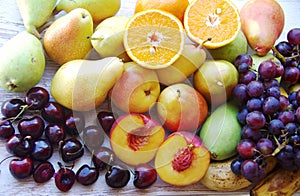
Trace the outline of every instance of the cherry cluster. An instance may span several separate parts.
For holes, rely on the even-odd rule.
[[[64,192],[69,191],[76,181],[85,186],[93,184],[97,181],[100,171],[106,171],[105,176],[106,184],[111,187],[118,188],[124,187],[130,180],[131,172],[134,176],[134,186],[138,188],[146,188],[153,184],[156,180],[157,176],[156,170],[148,164],[143,164],[139,165],[133,170],[122,163],[116,158],[112,150],[102,145],[104,141],[105,134],[109,133],[111,127],[115,120],[113,114],[108,111],[100,111],[97,115],[96,121],[100,122],[100,126],[92,125],[86,126],[84,113],[72,111],[65,108],[55,101],[51,101],[49,93],[45,88],[39,87],[32,87],[26,94],[24,99],[18,98],[13,98],[2,103],[1,110],[3,118],[0,122],[0,139],[5,140],[5,145],[7,150],[12,156],[6,158],[0,162],[1,163],[9,158],[12,158],[9,164],[9,172],[17,179],[23,179],[32,176],[36,183],[44,183],[48,181],[53,177],[57,188]],[[91,154],[91,164],[84,164],[80,166],[78,170],[74,173],[74,166],[76,161],[83,156],[87,149]],[[59,170],[55,171],[53,164],[49,160],[56,151],[59,153],[61,160],[58,161]]]
[[[275,46],[274,55],[280,57],[278,61],[272,59],[263,61],[255,71],[251,69],[253,58],[248,54],[242,54],[237,57],[235,61],[235,65],[239,71],[239,84],[234,87],[233,96],[240,104],[240,109],[237,115],[237,119],[242,126],[241,134],[242,138],[237,147],[238,156],[231,164],[231,169],[235,174],[243,176],[250,181],[255,183],[264,178],[266,174],[264,169],[267,164],[266,158],[274,156],[281,167],[287,170],[296,170],[300,168],[300,90],[293,91],[286,95],[282,94],[282,90],[290,86],[299,82],[299,59],[300,29],[292,29],[288,34],[288,38],[289,42],[281,42]]]

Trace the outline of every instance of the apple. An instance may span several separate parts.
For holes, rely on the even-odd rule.
[[[167,138],[161,145],[157,151],[154,162],[155,168],[160,178],[165,182],[172,185],[179,186],[184,186],[192,184],[197,182],[203,178],[210,164],[210,153],[204,145],[202,141],[198,136],[191,132],[179,131],[181,132],[175,132],[168,136]]]
[[[164,84],[165,85],[169,85],[177,83],[182,82],[192,75],[204,62],[206,58],[206,54],[204,49],[199,45],[200,46],[197,46],[193,44],[185,44],[181,55],[172,65],[165,68],[159,69],[156,70],[160,83]]]
[[[197,129],[201,125],[202,125],[207,116],[208,112],[208,106],[206,101],[204,97],[197,91],[192,87],[186,84],[180,83],[178,84],[174,84],[167,87],[162,91],[158,99],[157,106],[157,110],[158,116],[162,123],[171,131],[193,131]]]
[[[124,114],[116,119],[111,129],[110,134],[110,144],[113,151],[118,158],[122,161],[130,165],[134,165],[134,166],[151,161],[153,159],[158,148],[165,138],[165,130],[160,124],[150,117],[146,115],[142,114],[134,113],[129,114]]]
[[[157,75],[154,70],[144,68],[133,62],[124,63],[124,72],[120,78],[115,84],[110,94],[112,103],[119,109],[125,112],[131,112],[142,113],[146,112],[152,108],[158,98],[160,91],[160,86]]]

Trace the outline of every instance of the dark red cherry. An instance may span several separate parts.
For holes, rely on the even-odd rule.
[[[48,101],[49,103],[49,95],[48,91],[44,88],[40,87],[34,87],[30,89],[29,89],[26,94],[25,99],[26,104],[29,106],[28,109],[33,110],[40,110],[45,106]]]
[[[47,122],[52,123],[60,123],[64,121],[64,109],[61,105],[56,102],[48,102],[46,104],[42,110],[41,114],[42,116]]]
[[[103,146],[94,151],[92,158],[92,161],[95,167],[100,171],[102,171],[106,169],[109,163],[110,165],[113,160],[114,160],[114,154],[112,150],[106,147]]]
[[[6,142],[6,148],[8,152],[17,156],[22,157],[26,157],[30,155],[32,151],[33,146],[32,141],[32,139],[28,136],[24,138],[19,134],[13,134]]]
[[[25,102],[23,100],[16,98],[14,99],[8,100],[4,102],[3,103],[1,108],[1,112],[3,115],[4,116],[8,118],[15,117],[21,114],[23,110],[24,105],[25,107]]]
[[[33,145],[33,149],[31,153],[31,156],[33,160],[41,161],[45,161],[49,159],[52,156],[53,152],[53,148],[49,141],[45,139],[39,139],[35,141],[34,141]]]
[[[44,131],[44,126],[45,126],[44,122],[42,118],[38,116],[34,116],[26,119],[24,118],[19,121],[18,125],[18,129],[20,133],[23,137],[27,136],[31,136],[33,139],[37,139],[41,137]]]
[[[118,164],[114,164],[116,165],[111,166],[109,170],[106,172],[105,177],[105,181],[107,185],[113,188],[119,188],[123,187],[127,185],[130,179],[130,173],[128,169],[126,169]]]
[[[0,121],[0,139],[7,139],[13,135],[14,135],[15,131],[15,130],[11,122],[12,121],[6,120],[2,121]]]
[[[70,190],[75,182],[76,178],[74,171],[68,168],[60,168],[56,174],[55,177],[55,184],[58,189],[63,192],[66,192]]]
[[[99,126],[92,125],[85,128],[84,127],[83,134],[83,140],[85,145],[91,152],[99,148],[100,148],[104,141],[104,133],[103,129]]]
[[[97,114],[97,118],[104,131],[108,134],[109,134],[111,128],[114,122],[115,122],[115,118],[112,112],[108,111],[101,111]]]
[[[84,155],[84,149],[82,144],[78,139],[74,138],[69,138],[60,142],[59,150],[63,161],[66,162],[74,161]]]
[[[134,179],[133,183],[135,187],[140,188],[142,189],[147,188],[153,184],[157,179],[157,173],[155,169],[151,166],[148,164],[141,164],[137,166],[136,167],[134,170]]]
[[[16,158],[18,159],[12,159],[9,164],[9,169],[11,174],[17,179],[23,179],[28,177],[31,176],[32,173],[34,168],[34,164],[32,160],[28,157],[24,158],[20,158],[22,159]]]
[[[76,173],[76,179],[80,184],[85,185],[85,186],[90,185],[96,182],[99,176],[99,170],[95,168],[93,168],[86,164],[85,164],[81,166]]]
[[[42,162],[40,163],[34,168],[33,173],[33,178],[35,182],[39,183],[43,183],[48,181],[54,176],[55,170],[53,166],[50,162],[46,161],[47,162]]]
[[[85,119],[83,114],[78,112],[72,112],[65,117],[64,124],[67,133],[72,136],[78,136],[84,128],[85,126]]]
[[[63,125],[54,123],[51,123],[47,125],[45,129],[45,135],[47,139],[48,139],[50,143],[55,144],[57,145],[60,141],[65,139],[66,135],[65,129]]]

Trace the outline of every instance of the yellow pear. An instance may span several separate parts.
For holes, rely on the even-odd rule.
[[[56,0],[17,0],[17,3],[19,11],[23,20],[24,25],[26,29],[28,32],[33,34],[40,39],[40,35],[37,29],[47,22],[56,6]]]
[[[128,17],[120,16],[112,16],[102,21],[96,28],[91,38],[91,42],[93,47],[102,58],[112,56],[118,56],[121,58],[125,58],[125,54],[126,54],[123,44],[123,35],[125,28],[126,25],[129,19]],[[126,59],[128,62],[128,55]]]
[[[67,12],[69,12],[74,9],[79,8],[83,8],[88,10],[91,14],[95,23],[98,23],[106,18],[110,17],[114,15],[119,11],[121,4],[121,0],[70,0],[60,0],[56,8],[58,11],[63,10]]]
[[[89,111],[97,108],[106,98],[109,91],[114,85],[121,76],[124,70],[124,64],[119,58],[115,57],[108,57],[103,59],[97,60],[76,60],[70,61],[61,66],[55,74],[52,80],[50,92],[53,98],[59,103],[65,107],[73,110],[80,111]]]
[[[78,8],[73,10],[67,14],[59,18],[49,27],[45,33],[43,42],[45,50],[47,54],[52,60],[61,65],[69,61],[77,59],[83,59],[88,55],[92,48],[92,46],[89,38],[93,32],[93,23],[92,18],[90,14],[86,9]]]
[[[206,54],[204,50],[200,46],[196,46],[192,44],[185,44],[181,56],[170,66],[166,68],[156,70],[160,83],[165,84],[163,85],[168,85],[177,83],[182,82],[194,73],[204,62],[206,58]]]

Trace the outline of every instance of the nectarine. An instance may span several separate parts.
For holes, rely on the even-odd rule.
[[[165,134],[165,130],[159,123],[152,119],[148,116],[142,114],[134,113],[129,114],[125,114],[117,118],[111,129],[110,136],[110,143],[113,151],[118,158],[122,161],[130,165],[136,165],[149,162],[153,159],[157,150],[160,145],[164,140]]]

